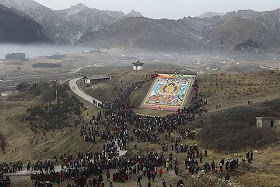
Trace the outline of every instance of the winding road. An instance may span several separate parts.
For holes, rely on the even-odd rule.
[[[69,81],[69,84],[70,88],[73,92],[74,93],[83,99],[89,102],[99,108],[101,108],[102,102],[94,98],[87,94],[78,87],[77,82],[78,81],[82,79],[82,77],[74,79],[73,79]],[[119,156],[123,156],[128,152],[125,150],[121,150],[116,141],[115,143],[117,146],[117,151],[119,154]]]
[[[73,79],[69,81],[69,84],[70,88],[72,91],[74,93],[83,99],[89,102],[99,108],[101,108],[102,102],[94,98],[87,94],[78,87],[77,82],[78,81],[82,79],[82,77],[74,79]]]

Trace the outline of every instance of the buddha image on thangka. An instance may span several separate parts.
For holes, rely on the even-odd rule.
[[[167,78],[159,78],[157,82],[149,96],[146,101],[146,104],[168,105],[173,106],[181,106],[184,99],[189,82],[188,79],[178,78],[171,79]]]

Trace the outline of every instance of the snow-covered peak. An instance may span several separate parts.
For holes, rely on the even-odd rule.
[[[134,10],[132,10],[125,16],[130,17],[142,17],[144,16],[140,13]]]
[[[89,7],[88,7],[84,4],[83,3],[79,3],[79,4],[73,6],[72,5],[70,9],[80,10],[89,9]]]
[[[91,9],[82,3],[79,3],[79,4],[72,6],[67,10],[69,10],[68,15],[68,16],[77,14],[82,11],[84,11],[88,9]]]
[[[88,9],[91,9],[85,5],[86,4],[80,3],[79,4],[72,6],[68,9],[68,11],[67,16],[71,16],[79,13]]]

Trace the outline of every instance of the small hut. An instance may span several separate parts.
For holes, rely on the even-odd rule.
[[[133,63],[133,71],[139,71],[143,70],[144,63],[140,62],[141,61],[136,61],[138,62]]]
[[[94,82],[97,83],[98,82],[107,80],[112,79],[112,77],[104,76],[95,76],[91,77],[84,77],[83,80],[84,78],[84,83],[87,84],[93,84]]]
[[[257,127],[263,128],[261,127],[268,127],[273,128],[278,126],[280,121],[279,120],[278,118],[274,117],[256,117],[256,121],[257,125],[256,123]]]

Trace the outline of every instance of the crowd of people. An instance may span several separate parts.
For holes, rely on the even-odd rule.
[[[66,155],[61,156],[60,160],[62,169],[59,173],[52,170],[41,169],[40,173],[32,174],[31,178],[34,182],[34,186],[38,187],[45,186],[49,187],[54,183],[60,184],[60,183],[65,181],[69,183],[68,187],[79,186],[83,187],[87,185],[92,187],[99,186],[104,186],[105,181],[110,182],[110,186],[114,186],[112,182],[125,182],[130,179],[136,180],[139,186],[143,186],[142,182],[143,178],[147,178],[148,184],[152,184],[156,178],[160,178],[165,170],[167,172],[173,170],[177,176],[179,172],[179,162],[173,151],[166,156],[165,157],[163,152],[159,153],[155,152],[148,152],[147,154],[135,156],[128,156],[108,158],[104,155],[96,153],[87,153],[84,155],[79,152],[75,159],[70,155],[66,156]],[[224,174],[225,179],[229,181],[229,171],[232,171],[238,168],[239,164],[239,159],[222,159],[216,164],[214,160],[210,163],[206,162],[202,166],[202,159],[209,156],[207,150],[199,151],[198,146],[195,144],[187,147],[187,157],[185,160],[185,168],[189,171],[190,175],[196,175],[199,173],[206,173],[213,172],[219,174]],[[252,159],[252,152],[248,152],[248,161]],[[181,186],[181,181],[177,183]],[[106,175],[106,179],[102,178]]]
[[[66,155],[55,157],[51,160],[39,161],[32,166],[28,162],[28,169],[39,172],[31,174],[31,178],[34,182],[34,186],[38,187],[45,186],[51,186],[55,183],[67,182],[69,187],[77,186],[82,187],[87,186],[104,186],[105,181],[110,182],[110,187],[112,187],[114,182],[124,182],[130,179],[134,179],[140,187],[143,185],[143,178],[146,177],[150,187],[157,177],[161,177],[164,171],[168,172],[173,169],[177,176],[180,170],[178,160],[174,153],[182,153],[186,154],[185,167],[191,175],[198,174],[199,171],[218,171],[222,172],[224,167],[229,171],[233,170],[238,167],[238,159],[232,159],[225,161],[223,158],[217,166],[214,161],[210,164],[207,162],[202,166],[203,158],[208,156],[207,150],[199,150],[196,144],[189,145],[181,143],[183,138],[195,139],[196,132],[187,128],[188,123],[194,120],[198,116],[208,111],[203,106],[207,103],[198,97],[198,86],[196,82],[193,84],[194,96],[189,107],[179,110],[174,114],[163,117],[149,116],[142,116],[135,113],[130,105],[129,97],[131,92],[142,86],[146,81],[141,81],[132,84],[120,90],[117,98],[112,103],[106,102],[100,105],[101,111],[88,122],[85,122],[80,129],[80,135],[85,142],[98,143],[96,142],[104,143],[102,151],[80,153],[76,156]],[[160,145],[162,148],[162,152],[151,151],[147,153],[141,153],[138,155],[119,155],[119,150],[127,150],[129,142],[132,142],[134,138],[139,142],[147,142]],[[55,167],[59,162],[61,165],[61,171],[55,171]],[[172,131],[181,135],[177,137],[172,137]],[[180,186],[184,183],[181,179],[176,186]],[[166,186],[166,181],[161,178],[163,186]],[[161,135],[165,135],[165,140],[162,140]],[[137,150],[137,143],[134,148]],[[253,156],[249,155],[252,161]],[[131,134],[129,129],[133,129]],[[166,157],[166,152],[170,153]],[[105,174],[106,179],[102,179]],[[8,168],[14,168],[9,166]]]
[[[21,171],[23,168],[23,163],[20,161],[16,161],[18,162],[12,162],[6,163],[4,162],[0,164],[0,172],[5,173],[14,173],[18,171]]]
[[[16,161],[18,162],[10,162],[8,163],[4,162],[0,164],[0,187],[10,187],[11,181],[10,182],[10,177],[8,176],[4,176],[4,174],[8,174],[15,173],[19,171],[23,170],[23,163],[20,161]]]
[[[48,168],[44,169],[40,169],[39,173],[32,173],[31,178],[34,182],[34,186],[39,187],[43,185],[47,185],[48,186],[54,183],[58,183],[68,181],[72,181],[78,186],[85,186],[86,184],[94,186],[104,183],[103,174],[105,173],[107,177],[107,181],[110,181],[111,171],[113,168],[115,172],[116,171],[113,175],[113,181],[118,182],[124,182],[129,179],[138,179],[139,183],[140,183],[143,176],[146,176],[150,179],[155,177],[159,170],[160,175],[162,172],[161,166],[165,165],[169,161],[164,158],[163,154],[159,155],[158,153],[154,152],[150,152],[142,156],[130,156],[106,158],[105,155],[95,155],[91,153],[82,157],[78,154],[77,159],[72,160],[73,158],[72,156],[68,156],[66,163],[64,158],[61,164],[62,169],[60,172],[52,170]],[[93,157],[87,156],[89,155],[93,155]],[[70,164],[74,162],[78,164]]]
[[[124,181],[129,178],[137,178],[139,185],[143,176],[147,176],[149,180],[154,179],[158,173],[161,175],[163,171],[162,167],[169,169],[173,168],[178,175],[178,162],[173,164],[173,157],[165,158],[162,153],[151,152],[143,156],[118,157],[118,150],[126,150],[129,142],[133,139],[133,135],[129,134],[128,126],[132,127],[134,135],[138,142],[143,142],[160,143],[159,135],[163,133],[169,133],[175,130],[179,132],[178,125],[184,125],[194,119],[196,114],[200,114],[204,112],[203,106],[204,102],[198,98],[196,92],[190,107],[179,111],[175,114],[164,117],[154,117],[142,116],[135,114],[130,106],[129,96],[131,92],[140,87],[145,81],[133,83],[125,88],[120,90],[118,97],[113,103],[106,102],[101,105],[102,111],[95,116],[80,129],[80,134],[86,142],[90,142],[95,143],[97,139],[106,141],[101,152],[91,154],[83,157],[79,154],[76,160],[65,158],[61,160],[63,169],[60,173],[54,172],[54,165],[55,161],[38,162],[34,167],[35,170],[39,170],[42,173],[31,176],[36,185],[43,181],[56,182],[72,179],[81,186],[84,186],[86,180],[77,180],[81,178],[88,179],[92,176],[97,176],[97,179],[91,179],[91,183],[101,183],[102,172],[110,173],[109,169],[115,169],[118,171],[113,174],[113,181]],[[174,145],[171,146],[171,149],[175,149],[179,152],[186,152],[187,148],[186,145],[178,144],[179,139],[173,139]],[[189,130],[185,132],[181,130],[180,132],[193,139],[196,133]],[[197,91],[195,85],[193,90]]]
[[[110,173],[110,169],[116,169],[116,172],[112,175],[114,181],[124,181],[130,178],[135,178],[140,186],[142,178],[146,176],[149,181],[154,181],[155,177],[162,174],[164,168],[168,169],[173,169],[178,176],[179,169],[177,159],[173,160],[172,154],[166,159],[163,153],[150,152],[145,155],[133,156],[129,156],[118,157],[118,150],[127,150],[129,141],[133,140],[133,136],[140,142],[161,143],[159,136],[165,133],[170,135],[171,132],[176,131],[191,139],[195,138],[195,132],[190,130],[185,131],[179,128],[180,125],[185,125],[189,122],[195,119],[195,115],[200,115],[206,111],[203,107],[206,103],[198,98],[196,82],[193,88],[194,94],[190,107],[179,110],[175,114],[164,117],[160,117],[142,116],[135,113],[130,105],[129,94],[143,85],[147,81],[141,81],[132,84],[120,90],[117,98],[113,103],[106,102],[101,105],[102,112],[95,116],[80,129],[80,134],[86,142],[96,143],[97,138],[106,141],[101,152],[97,153],[93,153],[91,157],[84,157],[78,156],[79,159],[73,162],[68,159],[66,163],[65,158],[62,167],[66,166],[65,170],[59,174],[64,176],[58,177],[58,173],[54,172],[52,168],[54,162],[46,162],[43,164],[38,164],[41,172],[43,167],[46,174],[41,173],[38,177],[34,177],[37,181],[41,179],[45,180],[46,178],[51,177],[53,182],[60,178],[60,183],[64,180],[72,179],[81,186],[84,186],[86,181],[92,176],[97,176],[97,179],[92,178],[90,183],[102,183],[102,172]],[[188,147],[187,145],[179,144],[181,138],[173,138],[170,148],[179,152],[187,152],[187,150],[193,151],[193,146]],[[133,134],[129,134],[129,127],[133,128]],[[78,169],[79,166],[84,169]],[[43,176],[48,174],[48,177]]]

